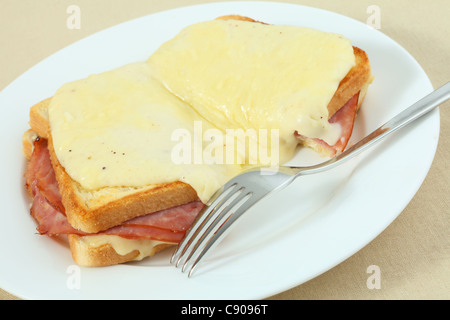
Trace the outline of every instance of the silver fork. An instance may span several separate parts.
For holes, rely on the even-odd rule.
[[[393,132],[405,126],[426,114],[450,98],[450,81],[443,86],[412,105],[342,153],[331,159],[317,165],[306,167],[280,167],[275,170],[264,168],[256,168],[242,173],[231,180],[216,192],[199,214],[197,219],[178,246],[171,258],[171,263],[178,267],[182,264],[182,272],[189,270],[188,277],[191,277],[194,272],[207,255],[229,232],[233,223],[255,204],[271,193],[286,187],[298,177],[321,172],[331,169],[352,158]]]

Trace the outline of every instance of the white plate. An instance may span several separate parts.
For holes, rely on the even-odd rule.
[[[132,62],[145,60],[160,44],[173,36],[184,26],[228,14],[240,14],[273,24],[299,25],[340,33],[351,39],[354,45],[364,49],[369,55],[375,77],[357,121],[352,141],[356,141],[417,100],[432,91],[432,85],[419,64],[398,44],[386,36],[362,23],[334,13],[297,5],[263,2],[233,2],[198,5],[167,11],[136,19],[102,31],[63,49],[30,69],[0,93],[1,120],[0,131],[2,150],[0,197],[2,205],[0,231],[0,287],[20,297],[28,299],[256,299],[265,298],[291,288],[315,277],[335,266],[362,248],[383,231],[402,211],[421,185],[433,160],[439,136],[439,110],[435,111],[389,138],[364,154],[329,172],[299,179],[287,189],[271,197],[249,212],[190,280],[169,264],[170,250],[145,261],[103,268],[75,268],[66,244],[35,233],[35,224],[29,214],[28,199],[24,190],[24,160],[21,151],[21,135],[27,129],[29,107],[41,100],[51,96],[62,83]],[[310,159],[311,153],[304,150],[300,153]],[[78,276],[80,280],[78,289],[73,281]]]

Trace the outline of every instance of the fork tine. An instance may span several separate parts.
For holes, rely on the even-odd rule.
[[[242,188],[239,197],[235,198],[233,202],[221,210],[221,211],[214,221],[204,233],[203,233],[183,265],[182,272],[190,268],[189,277],[192,275],[194,269],[212,247],[218,244],[218,240],[222,238],[221,235],[225,235],[225,231],[229,231],[231,223],[226,223],[236,219],[230,219],[252,196],[253,192],[244,192],[246,188]],[[248,209],[248,206],[244,206],[244,210],[240,212],[239,216]]]
[[[242,188],[230,193],[221,200],[216,206],[212,207],[211,211],[208,216],[208,220],[207,223],[201,224],[194,233],[188,241],[185,248],[182,253],[177,262],[177,267],[184,259],[185,263],[189,259],[192,254],[203,241],[204,234],[208,232],[217,224],[217,220],[220,216],[222,212],[228,208],[233,201],[239,196],[242,191]]]
[[[183,270],[183,273],[187,263],[189,261],[193,254],[204,241],[205,237],[215,228],[220,221],[223,215],[227,210],[236,200],[242,192],[244,188],[241,188],[232,194],[231,194],[219,205],[214,208],[214,212],[211,217],[211,222],[207,226],[203,226],[196,231],[198,231],[195,237],[191,242],[190,246],[188,247],[183,255],[184,261],[182,272]]]
[[[184,238],[178,245],[170,260],[172,264],[176,261],[176,266],[177,268],[183,255],[191,244],[193,239],[196,238],[199,231],[200,230],[211,223],[211,219],[215,212],[216,208],[224,202],[231,192],[235,189],[237,184],[233,183],[234,184],[227,185],[222,189],[217,191],[210,200],[210,204],[203,209],[199,214],[197,219],[187,232]]]

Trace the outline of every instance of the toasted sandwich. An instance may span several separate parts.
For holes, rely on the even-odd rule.
[[[242,16],[225,16],[214,20],[189,26],[154,52],[147,61],[135,63],[63,85],[52,97],[30,108],[30,129],[23,135],[23,150],[27,160],[26,187],[32,198],[31,214],[38,224],[37,232],[51,236],[67,235],[73,260],[81,266],[105,266],[140,260],[179,243],[211,195],[228,180],[250,165],[260,166],[245,154],[244,161],[233,163],[213,163],[206,161],[175,163],[173,157],[177,142],[192,134],[194,141],[182,150],[185,155],[195,151],[198,122],[202,124],[201,132],[225,132],[229,129],[259,130],[272,129],[278,132],[279,144],[269,146],[271,152],[280,152],[280,165],[291,158],[298,144],[303,145],[331,158],[344,150],[352,133],[355,118],[373,78],[367,54],[342,36],[299,27],[269,25]],[[215,155],[226,153],[227,142],[223,141],[213,147]]]

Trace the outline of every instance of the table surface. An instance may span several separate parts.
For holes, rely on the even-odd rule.
[[[435,158],[428,175],[420,189],[410,203],[395,221],[381,234],[364,248],[337,266],[306,283],[267,299],[390,299],[450,299],[450,196],[450,162],[448,158],[450,150],[450,102],[441,105],[441,127],[439,143]],[[60,49],[78,40],[108,27],[145,15],[177,7],[215,1],[183,0],[39,0],[1,0],[0,5],[0,38],[2,43],[0,65],[0,91],[34,65]],[[380,15],[379,30],[392,38],[412,54],[425,70],[435,89],[450,80],[450,20],[445,16],[450,10],[450,2],[446,0],[425,1],[421,0],[298,0],[285,2],[301,4],[333,11],[366,23],[370,20],[371,12],[367,9],[372,5],[378,6]],[[83,22],[80,29],[68,29],[66,23],[68,15],[66,11],[69,5],[80,6]],[[371,264],[379,267],[381,288],[369,289],[367,284]],[[0,288],[0,300],[19,299]]]

